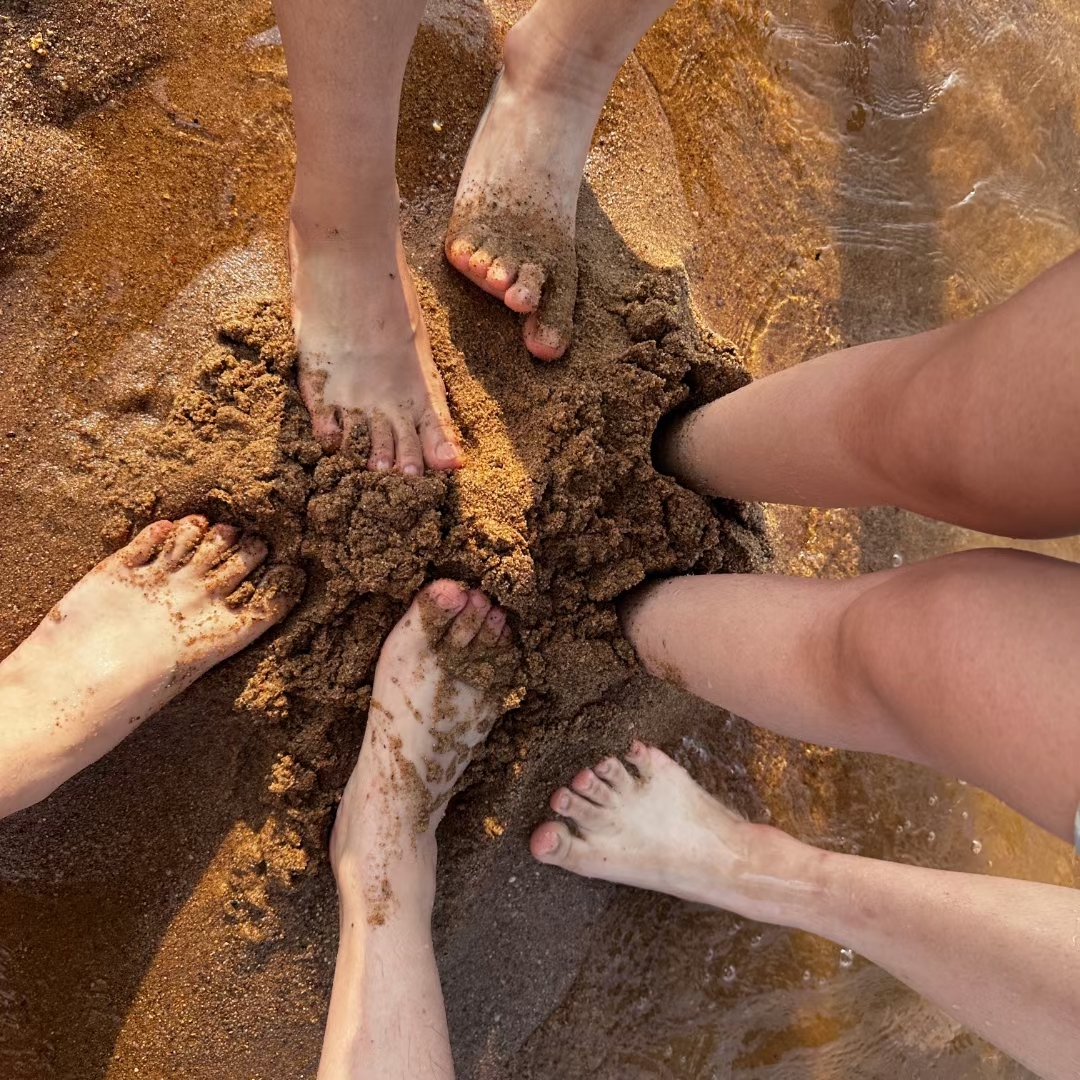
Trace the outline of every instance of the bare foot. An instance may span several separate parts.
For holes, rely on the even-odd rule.
[[[0,817],[33,803],[103,754],[215,664],[236,653],[284,617],[299,597],[298,571],[285,568],[270,570],[256,589],[247,580],[268,554],[264,542],[227,525],[210,526],[204,517],[190,516],[177,522],[157,521],[87,574],[57,604],[30,636],[0,664],[0,746]]]
[[[442,580],[425,587],[385,641],[376,670],[366,732],[359,760],[343,795],[331,840],[331,859],[344,909],[361,913],[369,925],[382,925],[403,903],[430,907],[435,888],[435,833],[451,791],[481,741],[507,706],[507,680],[515,669],[512,642],[504,613],[478,591],[466,591],[452,581]]]
[[[760,903],[765,898],[758,866],[764,848],[796,842],[771,827],[750,824],[703,790],[682,767],[658,749],[635,741],[626,760],[636,769],[636,777],[616,758],[608,758],[576,775],[569,788],[557,789],[549,802],[553,810],[574,823],[574,833],[563,823],[546,822],[533,831],[530,846],[534,858],[577,874],[653,890],[690,900],[727,908],[752,918],[765,918]]]
[[[615,73],[586,52],[577,52],[550,33],[535,12],[525,16],[508,34],[504,49],[504,67],[476,133],[461,178],[446,241],[446,254],[453,266],[486,291],[502,299],[511,310],[527,314],[523,335],[528,350],[540,360],[561,358],[570,342],[577,285],[575,228],[578,194],[592,135]]]
[[[320,224],[307,224],[295,207],[289,235],[293,290],[293,320],[299,357],[299,388],[311,417],[314,436],[326,450],[337,450],[359,424],[365,427],[370,441],[368,468],[377,471],[397,470],[418,477],[428,468],[438,470],[456,469],[463,464],[458,438],[447,404],[445,386],[432,357],[428,336],[397,228],[383,241],[375,241],[365,228],[330,228]]]

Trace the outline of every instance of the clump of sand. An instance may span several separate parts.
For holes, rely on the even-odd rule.
[[[749,508],[709,503],[655,470],[650,441],[662,417],[686,404],[727,393],[748,381],[732,347],[697,327],[680,274],[652,272],[609,299],[610,326],[602,344],[585,343],[571,363],[541,369],[524,364],[517,393],[495,399],[461,366],[446,363],[449,391],[469,452],[462,472],[415,477],[367,472],[365,435],[336,455],[324,455],[314,441],[294,382],[291,328],[282,303],[260,299],[221,318],[218,343],[205,354],[156,432],[98,453],[88,464],[106,474],[117,511],[108,531],[115,544],[154,518],[197,512],[258,532],[271,543],[272,563],[300,563],[308,573],[308,593],[268,649],[237,703],[257,717],[281,757],[315,781],[279,787],[285,811],[311,850],[318,850],[336,791],[337,771],[323,768],[338,743],[335,725],[348,727],[355,742],[381,642],[418,587],[435,577],[451,577],[482,588],[509,611],[522,645],[522,667],[500,678],[528,688],[510,726],[537,724],[541,717],[568,718],[628,679],[635,662],[616,617],[615,599],[650,576],[752,569],[763,555],[755,517]],[[435,324],[436,350],[451,348]]]

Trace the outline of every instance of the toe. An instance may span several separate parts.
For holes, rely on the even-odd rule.
[[[554,792],[550,800],[552,810],[564,817],[572,820],[579,826],[587,830],[597,828],[608,817],[605,810],[568,788],[561,788]]]
[[[168,540],[174,529],[173,522],[166,520],[161,520],[153,523],[142,530],[124,547],[115,554],[129,567],[143,566],[150,562]]]
[[[303,592],[305,581],[304,573],[297,567],[281,565],[270,568],[263,574],[254,595],[242,609],[250,618],[253,636],[257,636],[273,625],[281,621],[298,602]]]
[[[645,744],[639,740],[634,740],[629,751],[626,756],[627,760],[636,768],[643,780],[651,777],[655,769],[656,755],[666,758],[660,751]]]
[[[633,784],[633,779],[623,763],[616,758],[612,757],[605,759],[597,764],[594,770],[601,779],[605,781],[613,788],[615,792],[621,794],[629,790]]]
[[[228,525],[218,524],[208,529],[193,554],[188,565],[196,572],[206,574],[222,562],[240,538],[241,533],[239,529]]]
[[[394,435],[396,446],[396,469],[408,476],[422,476],[424,472],[424,456],[420,437],[411,419],[404,415],[394,424]]]
[[[542,267],[534,263],[525,263],[520,266],[517,281],[505,291],[504,301],[512,310],[522,313],[535,312],[540,306],[546,274]]]
[[[430,407],[421,418],[419,432],[423,453],[423,458],[429,468],[436,470],[452,470],[462,466],[463,458],[456,430],[444,400],[433,399]]]
[[[536,358],[545,361],[553,361],[561,358],[567,350],[570,340],[569,331],[554,326],[542,324],[536,314],[531,314],[526,323],[524,329],[524,338],[527,349]]]
[[[211,595],[222,597],[228,596],[236,590],[246,577],[264,561],[268,550],[261,538],[244,535],[235,551],[206,578],[206,586]]]
[[[311,419],[313,437],[328,452],[336,451],[341,444],[342,430],[336,408],[324,401],[322,391],[325,380],[325,371],[320,371],[311,376],[302,370],[298,379],[301,396]]]
[[[449,642],[455,649],[464,649],[471,643],[478,633],[490,609],[490,600],[479,590],[470,591],[468,602],[456,617],[448,633]]]
[[[494,255],[485,247],[479,247],[472,255],[469,261],[469,275],[479,284],[483,284],[494,261]]]
[[[618,796],[614,789],[604,781],[600,779],[592,769],[584,769],[572,781],[571,786],[574,791],[600,806],[612,806],[616,803]]]
[[[200,542],[209,527],[209,521],[200,515],[191,515],[176,522],[169,541],[163,546],[158,562],[168,569],[172,570],[186,563]]]
[[[400,626],[415,621],[424,628],[433,644],[439,640],[457,615],[465,608],[469,601],[469,592],[451,579],[439,579],[425,587],[417,596],[409,610],[398,625]]]
[[[395,440],[393,427],[388,419],[379,411],[374,411],[368,421],[368,426],[371,448],[367,467],[372,471],[387,472],[393,468],[395,457]]]
[[[494,295],[503,297],[508,289],[515,283],[519,270],[519,263],[510,256],[500,256],[494,260],[487,274],[485,281],[485,289]]]
[[[558,822],[547,822],[542,824],[534,831],[530,840],[530,849],[533,856],[540,862],[572,869],[572,864],[576,861],[574,848],[582,842],[574,838],[565,824]]]
[[[499,608],[493,605],[488,612],[475,639],[476,644],[486,649],[494,647],[500,640],[506,624],[506,614]]]
[[[470,262],[476,251],[476,245],[470,237],[460,236],[452,240],[448,240],[445,251],[448,259],[454,267],[464,274],[470,274]]]

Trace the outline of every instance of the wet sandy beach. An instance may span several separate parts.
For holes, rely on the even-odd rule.
[[[266,534],[276,561],[301,561],[310,575],[306,600],[279,632],[209,675],[109,756],[41,804],[0,824],[0,1073],[16,1080],[315,1076],[336,943],[337,911],[324,845],[334,801],[356,757],[377,645],[421,580],[442,572],[481,584],[512,612],[529,652],[526,701],[499,725],[442,824],[436,943],[461,1078],[578,1078],[1021,1077],[1028,1074],[871,965],[819,939],[536,866],[525,843],[552,790],[584,762],[642,736],[674,752],[709,789],[819,845],[920,864],[1080,884],[1071,851],[974,789],[915,767],[782,741],[643,675],[618,634],[609,601],[646,574],[756,569],[841,577],[993,541],[888,509],[862,512],[711,506],[651,471],[651,429],[666,410],[847,344],[924,329],[994,304],[1076,247],[1080,233],[1080,16],[1063,0],[1034,0],[1007,13],[991,2],[681,1],[624,67],[596,133],[579,210],[580,293],[574,347],[565,363],[541,368],[524,353],[515,319],[448,269],[440,250],[458,173],[497,64],[499,39],[528,4],[511,0],[430,0],[406,81],[398,151],[405,244],[469,458],[460,478],[371,478],[348,461],[321,461],[306,432],[291,376],[282,227],[293,167],[287,79],[270,6],[261,0],[77,3],[0,1],[0,567],[0,655],[6,655],[77,578],[151,516],[203,510]],[[1080,559],[1080,542],[1065,539],[1039,549]]]

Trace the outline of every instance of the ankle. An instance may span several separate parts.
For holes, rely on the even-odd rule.
[[[289,207],[289,221],[294,240],[305,246],[327,244],[396,249],[399,226],[399,206],[396,186],[391,184],[388,190],[366,191],[363,186],[352,189],[344,198],[337,190],[330,190],[316,183],[302,183],[298,178]]]
[[[827,891],[822,862],[830,853],[805,844],[779,829],[766,825],[747,823],[741,826],[746,844],[746,859],[738,877],[737,887],[742,901],[739,913],[755,920],[804,929],[815,924]]]
[[[581,43],[562,38],[540,20],[530,21],[530,15],[526,15],[508,32],[503,49],[503,78],[514,91],[527,98],[554,94],[592,105],[599,111],[606,99],[622,61],[607,56],[604,48],[593,48]]]

